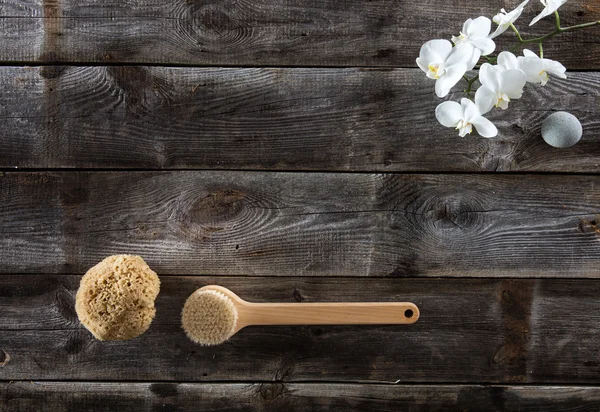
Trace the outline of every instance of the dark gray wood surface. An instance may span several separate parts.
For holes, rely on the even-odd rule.
[[[561,412],[569,410],[581,412],[596,412],[600,407],[600,393],[597,387],[513,386],[442,385],[369,385],[297,383],[289,384],[267,382],[250,384],[131,383],[81,382],[29,382],[0,383],[0,401],[4,401],[13,411],[64,412],[112,412],[116,410],[142,410],[192,412],[213,410],[239,412],[307,411],[318,412],[340,411],[389,412],[405,411],[414,412],[444,412],[458,410],[462,412]]]
[[[429,39],[458,35],[464,19],[513,9],[522,0],[421,0],[277,1],[255,0],[0,0],[0,412],[124,411],[516,411],[535,412],[600,411],[600,317],[600,115],[600,27],[555,38],[544,44],[545,56],[559,60],[569,68],[567,81],[554,79],[544,88],[532,87],[505,112],[495,111],[490,117],[499,128],[499,138],[462,137],[436,123],[433,84],[414,64],[421,45]],[[249,327],[219,347],[200,347],[186,338],[178,322],[183,301],[197,288],[210,283],[225,285],[247,300],[270,302],[413,301],[420,306],[421,319],[412,326]],[[104,257],[117,253],[141,254],[163,281],[155,320],[147,333],[129,342],[99,342],[79,323],[73,305],[81,274]],[[584,140],[568,150],[551,149],[540,137],[541,122],[551,111],[570,111],[583,122]],[[560,8],[563,26],[600,19],[597,1],[571,0]],[[552,18],[526,27],[543,6],[531,0],[518,25],[527,38],[553,30]],[[515,39],[510,32],[498,41],[499,51]]]
[[[600,104],[600,75],[596,72],[570,72],[567,80],[552,79],[546,87],[528,86],[523,98],[512,102],[509,111],[496,110],[491,117],[500,129],[499,138],[458,137],[456,130],[439,126],[434,116],[435,107],[442,101],[433,94],[434,82],[417,69],[374,70],[357,68],[339,69],[292,68],[179,68],[123,66],[94,67],[43,66],[39,67],[0,67],[0,147],[0,167],[39,168],[91,168],[162,169],[185,168],[284,170],[472,172],[491,171],[599,172],[600,168],[600,118],[597,111]],[[541,140],[541,123],[549,113],[558,109],[575,113],[584,125],[585,137],[581,143],[566,151],[553,148]]]
[[[4,360],[0,372],[0,380],[57,380],[158,381],[299,382],[308,381],[374,383],[469,383],[600,384],[600,364],[597,358],[597,343],[600,338],[600,330],[594,327],[600,319],[600,282],[592,280],[537,279],[397,279],[278,277],[242,277],[162,276],[161,291],[157,301],[157,317],[147,332],[135,340],[116,342],[99,342],[79,324],[73,309],[74,297],[80,277],[73,275],[3,275],[0,279],[0,346]],[[228,287],[246,300],[270,302],[412,301],[421,308],[421,318],[412,326],[334,326],[250,327],[240,331],[224,344],[212,347],[202,347],[188,340],[180,326],[180,310],[188,296],[199,287],[216,283]]]
[[[288,276],[491,277],[598,277],[600,201],[600,177],[592,175],[437,175],[296,173],[199,171],[181,172],[5,172],[0,179],[0,273],[82,273],[107,255],[123,253],[141,254],[159,274],[188,274]]]
[[[380,66],[413,67],[421,45],[427,40],[458,35],[464,20],[482,15],[492,17],[503,7],[510,9],[519,4],[520,0],[473,2],[462,0],[426,0],[418,2],[391,0],[370,1],[366,0],[311,0],[305,1],[233,0],[211,1],[189,0],[111,0],[99,2],[94,0],[1,0],[0,9],[0,31],[4,36],[0,48],[0,60],[11,62],[68,62],[109,64],[117,62],[166,64],[272,66]],[[571,33],[547,42],[546,56],[560,60],[573,69],[596,69],[600,63],[600,32]],[[571,1],[560,9],[564,26],[600,19],[600,12],[595,2]],[[547,19],[529,29],[528,22],[544,7],[533,1],[518,24],[526,36],[533,37],[553,30],[553,19]],[[504,46],[512,43],[516,38],[511,33],[501,38]]]

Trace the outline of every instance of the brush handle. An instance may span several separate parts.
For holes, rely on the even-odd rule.
[[[412,324],[419,318],[419,309],[411,302],[379,302],[357,303],[257,303],[245,302],[238,307],[238,328],[251,325],[321,325],[396,324]]]

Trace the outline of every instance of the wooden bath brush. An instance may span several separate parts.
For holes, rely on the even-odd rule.
[[[329,303],[255,303],[244,301],[231,291],[221,286],[211,285],[196,290],[187,300],[182,311],[182,326],[190,340],[203,345],[216,345],[224,342],[244,327],[252,325],[319,325],[412,324],[419,319],[419,310],[415,304],[407,302]]]

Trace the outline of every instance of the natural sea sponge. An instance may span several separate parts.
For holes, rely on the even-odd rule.
[[[160,281],[157,275],[144,261],[141,257],[129,255],[114,255],[105,259],[90,269],[82,278],[76,297],[76,312],[81,323],[99,340],[124,340],[131,339],[140,335],[148,329],[155,315],[154,301],[160,290]]]

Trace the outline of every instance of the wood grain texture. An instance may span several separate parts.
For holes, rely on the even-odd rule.
[[[600,176],[575,175],[432,175],[212,172],[177,172],[6,172],[0,179],[0,273],[82,273],[108,255],[126,253],[141,255],[159,274],[190,274],[292,276],[324,276],[563,277],[598,277]]]
[[[493,171],[600,172],[600,120],[598,116],[600,73],[569,73],[569,80],[552,79],[545,88],[528,86],[523,98],[512,103],[509,111],[496,110],[489,116],[499,127],[499,138],[487,139],[474,135],[460,139],[454,129],[441,127],[433,113],[440,101],[433,92],[434,82],[417,69],[377,70],[356,69],[206,68],[168,68],[124,66],[92,67],[43,66],[39,67],[0,67],[0,167],[57,168],[130,168],[159,169],[182,168],[361,171]],[[584,140],[568,150],[553,149],[540,138],[542,120],[557,109],[572,112],[581,120],[584,130]]]
[[[597,387],[515,386],[438,385],[423,385],[417,386],[403,385],[391,386],[387,385],[272,383],[240,384],[146,383],[70,382],[13,382],[0,384],[0,406],[5,405],[15,412],[35,411],[42,412],[111,412],[119,410],[195,412],[199,410],[206,411],[257,412],[281,411],[318,412],[342,411],[381,412],[445,412],[449,411],[474,412],[562,412],[568,410],[583,412],[596,412],[600,406],[600,391]]]
[[[178,0],[167,2],[156,0],[97,1],[89,0],[1,0],[0,5],[0,29],[5,39],[0,46],[0,61],[18,62],[58,62],[113,63],[118,62],[164,64],[221,65],[384,66],[413,67],[421,45],[427,40],[458,35],[464,21],[483,14],[491,18],[504,7],[510,10],[520,1],[488,0],[484,2],[425,0],[418,3],[392,0],[306,1],[228,0],[224,1]],[[600,64],[600,30],[590,29],[584,32],[569,33],[551,40],[545,47],[545,54],[575,69],[597,68]],[[600,12],[594,1],[571,1],[560,9],[564,26],[600,19]],[[519,25],[525,35],[531,37],[553,31],[553,20],[547,19],[530,28],[526,24],[543,8],[538,4],[531,4],[525,11]],[[505,47],[516,39],[509,33],[503,37],[498,47]]]
[[[443,128],[435,121],[433,83],[414,66],[422,42],[456,35],[465,19],[513,8],[522,0],[377,1],[259,0],[0,0],[0,169],[144,169],[139,172],[0,172],[0,411],[195,411],[199,410],[274,411],[596,411],[600,409],[600,387],[600,375],[598,356],[600,300],[598,276],[600,205],[600,77],[600,65],[600,27],[556,37],[544,45],[545,54],[574,70],[566,81],[553,79],[545,88],[531,88],[506,112],[496,111],[490,116],[501,132],[498,139],[458,138],[454,130]],[[422,314],[416,325],[258,326],[246,327],[221,346],[201,347],[187,339],[180,325],[181,307],[193,290],[208,284],[222,284],[252,302],[415,302]],[[156,318],[147,333],[131,341],[99,342],[81,326],[73,307],[81,273],[109,254],[139,253],[162,278]],[[558,109],[574,113],[584,124],[584,140],[569,150],[552,149],[540,139],[541,121]],[[564,26],[600,19],[600,8],[595,0],[570,1],[560,8]],[[311,173],[306,172],[573,172],[581,175],[395,174]],[[520,21],[525,37],[552,31],[551,18],[527,29],[526,25],[542,6],[531,2]],[[164,169],[228,169],[224,171],[157,171]],[[513,37],[510,33],[497,43],[501,51]]]
[[[596,326],[600,320],[600,283],[595,280],[535,279],[400,279],[332,278],[194,277],[162,276],[160,293],[156,301],[157,315],[149,330],[138,338],[128,341],[99,342],[79,324],[73,308],[80,277],[75,275],[1,275],[0,280],[0,347],[3,360],[0,369],[0,380],[116,380],[290,382],[313,381],[341,382],[402,383],[422,382],[600,384],[600,365],[597,360],[597,344],[600,332]],[[414,301],[421,310],[421,318],[414,325],[362,326],[256,326],[245,328],[222,345],[206,347],[195,344],[186,337],[180,325],[181,308],[189,295],[199,287],[216,283],[227,287],[248,301],[267,302]]]

